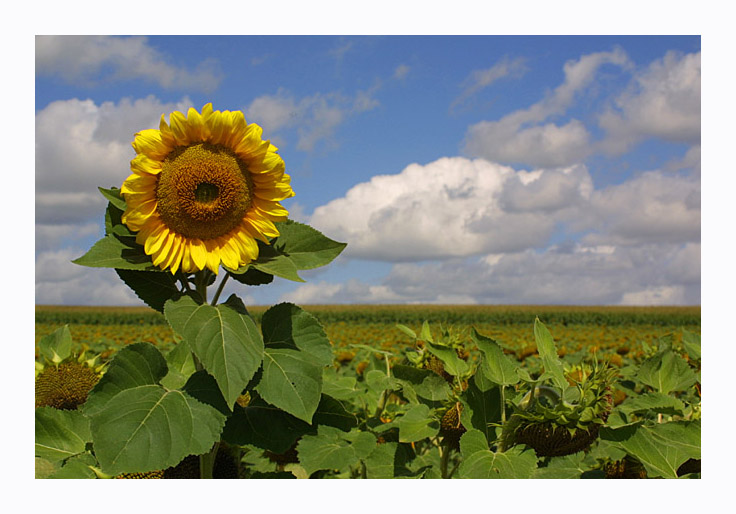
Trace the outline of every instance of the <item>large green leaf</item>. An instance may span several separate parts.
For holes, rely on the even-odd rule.
[[[239,270],[233,271],[233,273],[245,273],[250,266],[266,274],[269,274],[293,281],[300,282],[305,282],[298,274],[298,269],[292,260],[286,255],[277,251],[271,246],[259,244],[259,257]]]
[[[694,360],[701,360],[701,335],[682,329],[682,343],[685,350],[690,358]]]
[[[102,410],[114,396],[127,389],[148,385],[157,385],[168,372],[166,361],[156,347],[149,343],[143,342],[127,345],[117,352],[111,361],[105,373],[92,390],[82,408],[86,415],[91,416]]]
[[[67,324],[52,333],[42,337],[39,341],[39,349],[42,355],[51,361],[57,364],[72,355],[72,336]]]
[[[89,421],[80,411],[72,410],[59,410],[49,407],[40,407],[35,410],[35,456],[42,458],[52,463],[83,453],[87,443],[91,441]]]
[[[439,421],[434,418],[431,414],[428,406],[424,404],[413,405],[403,416],[400,416],[391,423],[399,428],[399,442],[405,443],[409,443],[436,436],[439,431]]]
[[[434,343],[429,341],[425,341],[425,347],[429,352],[442,361],[445,371],[451,375],[456,376],[464,375],[469,369],[468,364],[458,356],[457,351],[453,348],[439,344]]]
[[[263,335],[264,343],[267,348],[288,348],[301,350],[313,356],[318,364],[325,366],[331,365],[334,357],[331,344],[320,322],[310,313],[291,303],[282,303],[268,309],[263,315],[261,323],[261,330]]]
[[[115,268],[119,269],[134,270],[161,271],[161,269],[153,265],[152,261],[150,256],[145,254],[142,246],[135,243],[127,238],[124,241],[112,234],[109,234],[96,242],[84,255],[72,261],[73,263],[89,267]]]
[[[677,398],[664,394],[656,392],[652,392],[626,399],[617,409],[627,414],[632,413],[649,411],[671,415],[676,415],[683,416],[685,407],[684,403]]]
[[[563,391],[567,388],[569,384],[565,378],[563,365],[558,355],[554,340],[549,331],[537,317],[534,324],[534,332],[537,348],[545,370],[545,375],[549,375],[555,385]]]
[[[83,453],[73,457],[64,463],[63,467],[46,478],[53,479],[94,479],[98,477],[91,467],[98,467],[96,459],[89,453]]]
[[[254,399],[250,401],[246,407],[235,406],[232,415],[227,421],[222,434],[223,439],[229,443],[241,445],[252,445],[278,454],[286,452],[294,443],[298,439],[305,434],[317,432],[317,426],[325,425],[337,428],[347,432],[357,425],[357,418],[343,407],[341,403],[324,394],[313,417],[313,424],[311,425],[269,404],[256,395]]]
[[[499,385],[485,391],[481,390],[477,384],[477,379],[480,374],[476,374],[473,379],[469,381],[468,388],[463,393],[460,399],[463,405],[463,409],[460,417],[461,421],[466,428],[475,428],[481,431],[489,441],[495,437],[495,433],[494,424],[500,423],[501,419],[501,403]]]
[[[310,424],[320,400],[322,385],[322,367],[316,364],[309,354],[305,352],[286,348],[266,348],[263,354],[263,375],[256,389],[263,399],[269,403]]]
[[[615,429],[601,428],[601,439],[611,441],[641,462],[646,469],[648,477],[676,478],[678,467],[690,458],[701,459],[701,427],[700,422],[677,421],[649,426],[639,423]]]
[[[375,447],[375,448],[365,460],[366,472],[366,478],[371,479],[391,479],[395,477],[395,461],[398,444],[394,442],[386,442]]]
[[[583,463],[585,456],[584,451],[570,455],[551,458],[546,467],[536,469],[532,478],[537,479],[580,479],[585,473],[589,474],[589,466]]]
[[[260,366],[263,356],[263,340],[255,324],[238,298],[233,295],[225,302],[214,307],[206,304],[200,305],[187,295],[168,301],[165,306],[164,313],[173,330],[185,339],[206,370],[214,377],[227,403],[231,407]]]
[[[482,372],[488,379],[497,384],[506,386],[518,383],[520,379],[517,373],[518,364],[510,360],[503,352],[502,348],[493,340],[480,334],[473,328],[471,334],[473,340],[484,355],[480,368]]]
[[[158,385],[144,385],[122,391],[109,400],[103,409],[91,417],[90,425],[96,456],[104,473],[113,475],[128,472],[142,472],[163,469],[177,464],[189,454],[197,455],[207,452],[219,438],[225,422],[225,416],[212,407],[201,403],[182,391],[169,391]]]
[[[430,370],[420,369],[410,366],[400,365],[394,365],[392,369],[394,377],[401,382],[404,387],[411,387],[417,395],[423,398],[434,401],[443,401],[448,398],[451,391],[449,384],[442,378],[438,375]]]
[[[353,465],[357,464],[361,458],[367,458],[375,448],[376,444],[375,436],[367,432],[356,431],[352,433],[346,433],[336,428],[325,426],[319,426],[317,435],[305,435],[296,446],[300,463],[309,475],[319,470],[335,470],[339,472],[348,470]]]
[[[307,225],[290,220],[275,223],[280,234],[272,245],[279,251],[288,256],[298,270],[308,270],[327,265],[339,255],[347,245],[330,239],[317,230]]]
[[[458,470],[459,477],[469,479],[487,479],[491,478],[510,479],[520,479],[531,478],[537,466],[537,457],[533,450],[520,445],[514,447],[505,452],[493,452],[488,449],[488,443],[483,433],[476,429],[470,429],[461,437],[460,446],[463,459]]]
[[[165,302],[175,296],[179,293],[176,277],[170,273],[164,273],[145,271],[139,271],[123,269],[115,269],[118,276],[133,290],[136,295],[148,305],[154,309],[163,313]]]
[[[191,350],[186,342],[182,340],[176,343],[176,345],[167,353],[165,358],[168,369],[167,375],[160,380],[160,384],[169,389],[181,389],[192,374],[197,370],[192,355]]]
[[[643,362],[640,367],[637,376],[638,380],[664,394],[676,391],[684,391],[697,382],[697,377],[692,369],[684,359],[677,355],[674,351],[668,350],[658,353]]]

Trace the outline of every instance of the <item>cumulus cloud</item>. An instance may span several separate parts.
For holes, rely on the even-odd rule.
[[[592,84],[599,68],[606,64],[613,65],[626,69],[632,66],[624,50],[617,48],[609,52],[601,52],[584,55],[580,59],[568,61],[564,66],[565,81],[538,102],[525,109],[515,111],[496,121],[482,121],[468,128],[465,141],[465,151],[470,155],[504,163],[519,163],[539,167],[552,167],[569,165],[580,161],[588,155],[591,136],[586,128],[580,121],[573,119],[562,125],[547,121],[550,117],[564,114],[573,103],[576,97]]]
[[[505,57],[493,66],[486,69],[475,70],[463,81],[462,86],[463,90],[459,97],[454,100],[450,106],[451,112],[464,104],[472,97],[498,80],[508,76],[515,78],[521,77],[527,69],[522,58],[511,59]]]
[[[379,85],[369,89],[359,91],[353,96],[347,96],[337,93],[319,93],[298,99],[286,89],[280,88],[275,95],[264,95],[254,99],[245,109],[247,120],[257,122],[268,134],[277,134],[281,131],[297,127],[297,149],[304,151],[311,152],[320,141],[329,140],[335,132],[338,126],[351,116],[376,108],[379,104],[374,95]]]
[[[57,76],[74,85],[93,86],[102,82],[142,80],[154,83],[168,89],[193,89],[209,92],[215,91],[224,76],[214,60],[204,60],[193,70],[179,68],[168,63],[165,55],[149,45],[148,38],[141,36],[128,37],[87,35],[83,36],[36,36],[36,71],[38,75]]]
[[[701,53],[683,54],[669,51],[664,57],[651,63],[648,67],[637,74],[631,84],[599,118],[600,127],[607,133],[600,145],[602,149],[615,154],[623,153],[641,140],[654,137],[667,141],[700,145],[701,115]]]
[[[152,96],[134,101],[125,99],[117,103],[105,102],[99,105],[92,101],[75,99],[53,102],[36,114],[36,222],[42,224],[71,224],[87,222],[92,219],[102,219],[102,212],[106,202],[98,192],[97,187],[119,187],[130,173],[129,163],[135,154],[131,146],[135,132],[145,128],[157,128],[162,113],[168,113],[174,110],[186,111],[192,103],[186,98],[175,104],[161,102]]]
[[[555,228],[556,223],[570,215],[570,209],[587,198],[592,188],[589,175],[583,166],[562,170],[539,170],[535,172],[516,172],[511,168],[479,159],[475,160],[456,157],[440,159],[426,165],[412,164],[396,175],[379,175],[350,189],[345,196],[315,209],[310,222],[321,230],[349,243],[346,253],[353,257],[391,261],[408,261],[516,251],[544,245]]]
[[[110,269],[95,269],[82,267],[70,262],[86,252],[78,248],[66,248],[64,249],[42,252],[36,257],[35,303],[53,305],[59,304],[76,305],[138,305],[142,303],[129,288],[122,282],[114,271]]]
[[[526,250],[521,252],[426,263],[402,263],[394,265],[392,270],[377,286],[356,281],[340,284],[324,282],[302,286],[281,299],[303,303],[384,303],[505,304],[557,304],[580,305],[588,304],[661,305],[700,304],[700,260],[692,258],[699,253],[699,245],[645,245],[638,247],[587,246],[575,243],[569,245],[553,246],[543,251]]]
[[[591,195],[590,204],[578,221],[578,228],[593,228],[596,232],[585,237],[585,241],[591,244],[636,244],[656,242],[679,243],[700,242],[701,224],[700,193],[700,179],[690,176],[681,176],[655,171],[644,173],[637,177],[618,185],[611,186],[595,192]]]

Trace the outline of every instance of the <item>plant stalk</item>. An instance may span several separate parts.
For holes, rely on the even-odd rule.
[[[229,273],[226,273],[224,277],[221,281],[216,292],[214,297],[211,303],[212,306],[215,306],[224,288],[224,286],[228,279],[230,275]]]
[[[216,456],[219,448],[220,443],[219,441],[214,444],[212,449],[207,453],[200,456],[200,479],[213,479],[213,473]]]

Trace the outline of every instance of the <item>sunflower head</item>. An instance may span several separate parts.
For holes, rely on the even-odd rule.
[[[294,195],[283,161],[274,145],[262,139],[262,129],[256,123],[247,124],[241,111],[213,111],[211,104],[206,104],[200,112],[191,107],[186,116],[178,111],[171,113],[168,125],[162,115],[159,128],[144,130],[136,134],[132,144],[137,154],[131,162],[132,173],[123,184],[121,190],[127,206],[122,219],[131,231],[137,232],[136,240],[152,258],[153,264],[174,274],[180,269],[187,274],[208,268],[217,274],[220,264],[232,269],[237,269],[257,258],[259,253],[257,240],[269,244],[269,239],[280,235],[273,222],[287,220],[288,212],[279,202]]]
[[[47,366],[35,379],[35,407],[49,406],[57,409],[74,410],[86,401],[88,394],[102,376],[84,363],[69,361],[58,366]]]

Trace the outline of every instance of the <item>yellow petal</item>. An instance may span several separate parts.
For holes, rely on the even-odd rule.
[[[162,223],[156,225],[150,233],[146,235],[144,246],[145,253],[148,255],[152,255],[158,251],[166,240],[169,232],[168,228]]]
[[[172,150],[176,145],[174,134],[168,124],[166,123],[164,114],[162,114],[160,120],[159,126],[159,130],[161,134],[162,141]]]
[[[273,221],[284,221],[288,216],[288,211],[276,201],[273,201],[262,199],[257,196],[253,198],[253,204],[255,208],[260,211],[264,216]]]
[[[160,131],[155,129],[146,129],[135,134],[135,137],[132,145],[136,152],[140,154],[144,154],[153,159],[163,159],[170,151],[169,147],[163,142]]]
[[[269,243],[268,238],[278,237],[279,233],[275,226],[270,220],[259,217],[253,216],[249,213],[248,217],[245,218],[243,222],[248,225],[251,230],[251,233],[258,239],[266,243]]]
[[[141,175],[155,175],[160,174],[162,162],[159,160],[152,159],[144,154],[138,154],[130,163],[132,172]]]
[[[216,240],[208,240],[204,242],[207,252],[207,267],[216,274],[218,274],[220,262],[219,248],[218,244]]]
[[[291,187],[288,183],[278,183],[268,187],[259,187],[255,188],[255,195],[261,199],[271,201],[279,201],[294,196],[294,193]]]
[[[212,144],[220,144],[222,141],[225,128],[225,122],[222,113],[219,111],[215,111],[209,116],[207,120],[207,124],[209,128],[210,135],[209,140]]]
[[[233,246],[232,242],[228,239],[220,248],[220,257],[222,261],[223,265],[231,269],[236,270],[240,267],[239,262],[240,261],[238,253]]]
[[[205,139],[202,136],[203,120],[199,113],[192,107],[188,109],[187,118],[187,131],[190,142],[201,141]]]
[[[188,136],[187,125],[187,121],[184,115],[178,111],[173,111],[170,115],[171,128],[175,138],[177,145],[188,145],[190,141]]]
[[[149,175],[145,174],[141,175],[135,174],[131,174],[121,186],[121,193],[126,194],[147,194],[154,197],[157,178],[155,175]]]
[[[197,270],[201,270],[204,269],[207,263],[207,250],[205,245],[203,241],[199,239],[192,239],[189,243],[191,257]]]
[[[169,258],[171,250],[175,237],[172,232],[168,232],[163,238],[163,242],[161,247],[158,251],[153,257],[153,265],[159,266]]]

